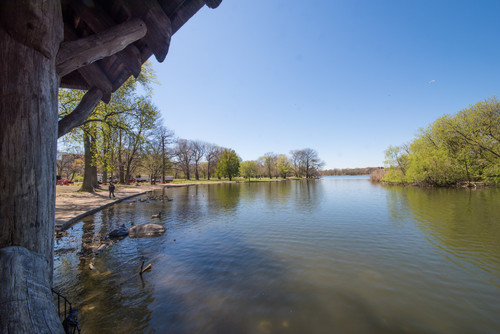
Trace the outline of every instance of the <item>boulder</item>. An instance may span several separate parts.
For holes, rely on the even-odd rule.
[[[161,236],[166,230],[164,226],[156,224],[143,224],[141,225],[137,225],[130,228],[128,232],[130,238],[137,238],[152,237]]]
[[[129,234],[129,230],[126,228],[124,224],[122,224],[119,228],[112,231],[108,234],[109,238],[116,238],[125,237]]]

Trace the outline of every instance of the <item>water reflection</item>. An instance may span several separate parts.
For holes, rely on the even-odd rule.
[[[446,258],[467,269],[471,265],[482,270],[481,275],[486,275],[490,281],[500,287],[500,228],[499,189],[481,189],[477,190],[459,189],[423,189],[411,187],[388,187],[387,191],[388,199],[388,205],[393,221],[400,222],[411,217],[415,223],[428,237],[429,241],[439,248]]]
[[[428,333],[494,333],[500,331],[499,306],[500,289],[490,283],[498,279],[499,258],[497,222],[499,193],[492,190],[471,193],[465,192],[375,186],[363,178],[327,178],[323,180],[198,186],[164,190],[152,196],[165,195],[174,201],[148,200],[122,203],[83,220],[55,248],[83,250],[82,237],[85,232],[93,240],[102,240],[106,233],[122,224],[128,226],[151,222],[162,224],[168,229],[162,237],[147,239],[124,239],[102,250],[95,258],[95,271],[88,270],[89,256],[60,252],[56,259],[55,284],[82,309],[81,322],[85,333],[132,332],[184,333]],[[137,273],[143,260],[154,268],[141,278]],[[162,219],[152,219],[151,214],[162,212]]]

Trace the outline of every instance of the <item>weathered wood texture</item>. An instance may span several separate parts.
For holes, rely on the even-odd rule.
[[[66,87],[97,90],[89,94],[78,111],[66,121],[71,126],[83,120],[82,114],[90,112],[100,90],[103,101],[109,101],[112,92],[119,88],[131,74],[138,75],[137,65],[143,63],[153,54],[162,62],[168,52],[171,36],[205,4],[204,0],[113,0],[107,1],[59,0],[2,0],[0,4],[0,255],[0,333],[62,333],[51,295],[55,206],[56,148],[58,129],[57,93],[59,85]],[[94,3],[99,4],[112,19],[101,25],[92,21],[92,14],[80,14],[71,4],[78,1],[93,13]],[[134,32],[124,33],[127,38],[109,38],[116,25],[134,19],[144,21],[147,28],[146,35],[140,25]],[[64,41],[58,64],[63,77],[61,81],[56,69],[56,56],[62,41]],[[205,0],[208,6],[215,7],[221,0]],[[108,38],[99,45],[98,38]]]
[[[46,271],[49,264],[43,255],[28,251],[25,247],[15,246],[0,248],[0,333],[64,333],[52,295],[50,287],[51,283],[50,271]]]
[[[118,0],[115,2],[120,5],[122,13],[125,13],[126,17],[130,16],[131,17],[135,16],[140,17],[147,23],[147,33],[144,39],[144,41],[149,49],[153,51],[153,53],[158,61],[162,62],[165,58],[168,52],[169,47],[172,34],[172,30],[170,18],[167,15],[162,9],[157,1]]]
[[[216,8],[221,4],[222,0],[204,0],[205,3],[208,7],[212,8]]]
[[[65,29],[65,41],[73,41],[93,35],[135,18],[143,19],[147,27],[147,32],[144,37],[130,44],[121,51],[78,69],[76,75],[74,71],[62,76],[61,87],[69,88],[86,89],[90,87],[97,87],[103,91],[103,101],[109,101],[110,95],[124,83],[131,75],[138,76],[140,71],[140,67],[151,55],[155,55],[158,61],[163,61],[168,52],[172,35],[176,32],[199,10],[206,5],[211,8],[216,8],[222,0],[118,0],[90,3],[80,0],[63,1]],[[66,70],[60,73],[66,73]]]
[[[55,169],[58,115],[57,98],[59,79],[55,70],[55,59],[57,48],[63,38],[60,6],[57,1],[48,1],[40,3],[36,0],[28,1],[2,1],[0,10],[2,23],[0,31],[0,72],[2,76],[0,84],[0,248],[15,245],[23,246],[29,250],[43,254],[48,260],[52,261],[52,257],[55,208]],[[16,17],[15,21],[24,24],[4,25],[5,16]],[[39,40],[43,40],[44,52],[40,51]],[[16,3],[14,11],[9,5]]]
[[[78,75],[73,75],[74,78],[80,77],[84,79],[84,81],[88,87],[95,87],[99,88],[103,92],[103,96],[102,100],[106,103],[110,101],[112,90],[113,92],[112,84],[105,72],[102,69],[97,62],[88,65],[77,70]],[[69,25],[65,24],[64,33],[66,40],[78,40],[78,35],[73,31]],[[60,87],[66,88],[70,88],[63,85]],[[75,72],[73,72],[69,75],[71,75]]]
[[[91,9],[78,1],[71,1],[69,4],[79,17],[81,17],[90,29],[95,33],[99,33],[116,25],[116,23],[112,17],[97,3]],[[141,60],[141,51],[133,44],[129,44],[123,51],[116,54],[117,60],[123,64],[127,70],[129,72],[137,78],[140,73],[142,63]]]
[[[62,331],[50,292],[52,281],[53,243],[55,212],[55,188],[57,127],[58,121],[57,96],[59,81],[55,68],[55,59],[59,45],[63,38],[61,8],[59,1],[13,0],[0,2],[0,121],[0,333],[58,333]]]
[[[81,101],[72,113],[68,115],[59,121],[58,128],[58,139],[71,131],[71,130],[80,125],[85,121],[92,112],[99,102],[103,96],[102,91],[94,87],[85,94]]]
[[[60,47],[56,60],[56,68],[59,75],[63,76],[73,71],[103,58],[113,55],[122,50],[131,43],[145,36],[147,30],[146,25],[141,19],[136,18],[131,20],[90,36],[73,41],[63,42]]]

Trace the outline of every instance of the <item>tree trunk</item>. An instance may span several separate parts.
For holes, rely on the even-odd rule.
[[[93,179],[91,166],[92,162],[92,156],[91,143],[89,135],[84,131],[84,176],[82,185],[79,191],[86,192],[94,192],[94,188],[93,186],[92,179]]]
[[[124,166],[122,154],[122,132],[120,129],[119,133],[119,137],[118,156],[118,166],[119,180],[122,184],[124,181]]]
[[[57,98],[59,81],[55,68],[55,57],[63,35],[63,26],[59,1],[24,0],[18,2],[0,1],[0,97],[0,287],[0,333],[63,332],[50,292],[52,281],[53,253],[53,239],[55,223],[55,195],[57,128],[58,120]]]
[[[165,140],[166,138],[162,136],[161,138],[162,140],[162,183],[166,182],[165,181]]]
[[[106,182],[107,178],[108,162],[107,158],[108,152],[108,143],[106,143],[103,153],[103,157],[102,174],[102,178],[101,182],[104,183]]]
[[[186,171],[185,169],[186,175],[187,180],[190,180],[190,166],[189,161],[186,166]]]
[[[99,187],[97,172],[97,168],[95,165],[91,167],[92,173],[92,185],[94,189]]]
[[[97,138],[93,137],[91,139],[91,153],[92,151],[91,159],[92,185],[94,189],[98,188],[99,186],[97,178],[97,163],[96,158],[97,154],[96,139]]]

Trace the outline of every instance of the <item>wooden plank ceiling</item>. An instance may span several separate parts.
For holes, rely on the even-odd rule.
[[[125,31],[131,35],[144,36],[130,44],[125,40],[121,42],[127,47],[120,47],[120,51],[113,54],[113,50],[108,51],[109,55],[95,61],[87,61],[74,70],[70,67],[65,68],[63,64],[58,64],[58,71],[61,76],[60,87],[87,90],[97,87],[103,94],[102,100],[108,102],[112,93],[116,90],[132,75],[136,77],[140,74],[141,65],[153,54],[160,63],[164,60],[168,52],[171,36],[181,28],[195,13],[205,5],[211,8],[216,8],[223,0],[83,0],[62,0],[62,7],[64,26],[64,41],[61,45],[66,44],[69,53],[85,44],[85,39],[93,39],[91,43],[95,44],[95,40],[106,40],[106,33],[112,30],[116,32]],[[141,24],[146,26],[145,34],[139,35],[144,28]]]

